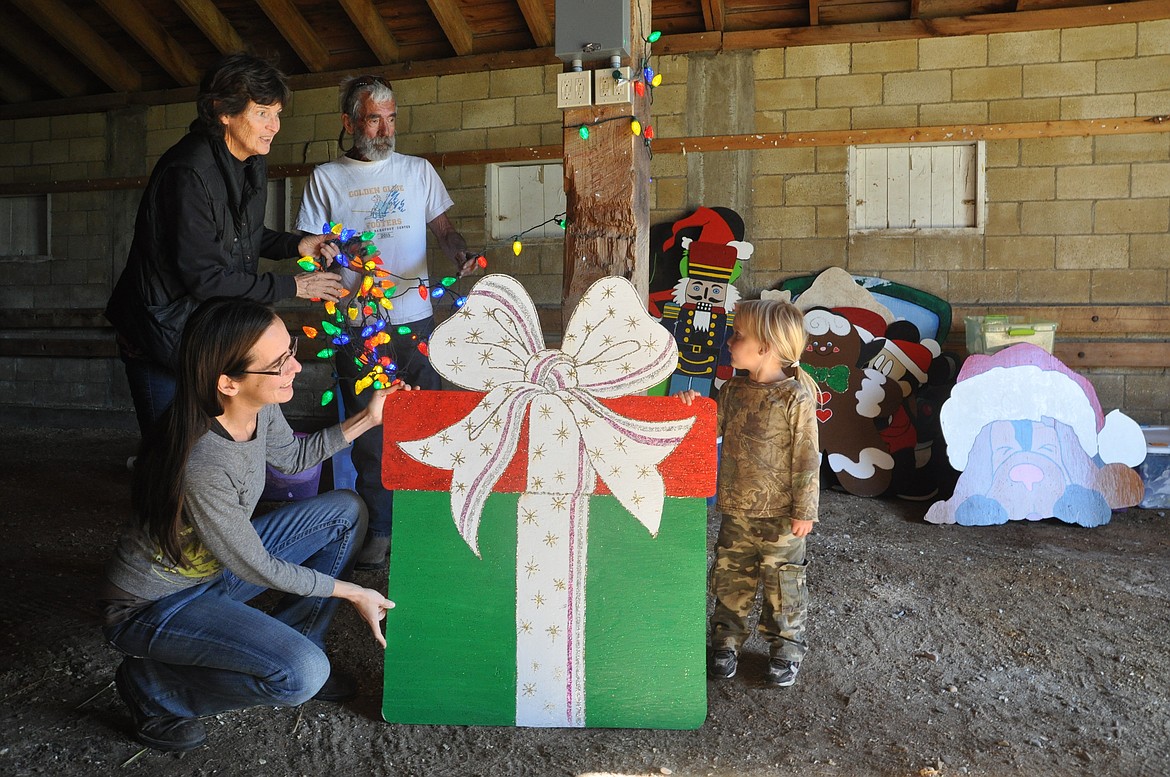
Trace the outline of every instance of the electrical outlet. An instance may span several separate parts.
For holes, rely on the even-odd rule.
[[[592,98],[591,89],[590,71],[576,71],[558,74],[557,83],[557,107],[561,109],[589,106]]]
[[[631,69],[627,67],[616,68],[600,68],[594,71],[595,102],[599,105],[606,104],[632,104],[632,94]],[[620,80],[614,76],[615,71],[621,74]]]

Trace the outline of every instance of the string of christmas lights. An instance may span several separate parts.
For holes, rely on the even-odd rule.
[[[340,301],[323,301],[325,315],[320,322],[320,328],[305,325],[302,332],[311,340],[325,340],[325,347],[316,354],[320,359],[341,358],[352,359],[360,371],[355,383],[355,393],[359,394],[367,388],[388,388],[397,375],[397,365],[391,342],[388,314],[393,308],[393,300],[415,289],[422,299],[438,299],[449,296],[457,309],[467,301],[464,295],[449,292],[459,279],[454,276],[445,276],[436,282],[419,277],[405,278],[386,270],[377,248],[372,242],[374,232],[359,233],[336,222],[324,224],[323,233],[335,235],[342,253],[334,260],[336,264],[361,274],[361,282],[354,293],[342,288]],[[327,269],[316,259],[306,256],[297,261],[301,268],[309,272]],[[335,397],[335,391],[328,389],[322,394],[321,405],[328,405]],[[487,258],[481,253],[475,257],[479,268],[487,268]],[[400,335],[410,335],[410,326],[400,325],[394,330]],[[426,355],[426,341],[416,345]]]

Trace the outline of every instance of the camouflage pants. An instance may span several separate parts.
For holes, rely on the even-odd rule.
[[[805,539],[793,536],[789,519],[752,519],[723,514],[711,577],[711,590],[716,600],[711,627],[712,647],[739,649],[749,634],[747,620],[752,610],[760,581],[763,585],[762,607],[758,623],[759,634],[770,644],[770,654],[792,661],[801,661],[808,648],[805,638],[808,600],[806,577]]]

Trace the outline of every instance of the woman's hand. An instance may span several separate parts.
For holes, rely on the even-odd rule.
[[[381,623],[385,618],[387,611],[395,607],[394,602],[388,599],[375,590],[366,588],[344,581],[336,580],[332,596],[349,601],[370,627],[378,643],[385,649],[386,641],[381,628]]]
[[[417,387],[408,386],[400,380],[395,380],[390,386],[384,389],[373,390],[368,404],[363,410],[342,422],[341,427],[345,441],[351,442],[368,430],[382,424],[384,404],[387,396],[401,390],[404,391],[417,390]]]
[[[341,254],[336,235],[329,233],[317,235],[307,235],[300,240],[298,244],[299,256],[310,256],[330,260]],[[322,262],[323,266],[327,266],[328,262]]]
[[[331,301],[339,300],[342,287],[340,275],[330,272],[306,272],[295,275],[296,287],[296,297],[304,299],[323,299]]]
[[[673,395],[680,399],[684,404],[688,406],[692,405],[693,401],[701,396],[698,392],[692,389],[688,389]]]

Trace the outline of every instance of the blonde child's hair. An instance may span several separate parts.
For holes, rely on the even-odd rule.
[[[790,302],[776,299],[763,300],[741,300],[735,307],[734,328],[762,343],[779,358],[782,367],[794,377],[814,398],[817,393],[816,381],[798,364],[805,350],[807,339],[803,313]]]

